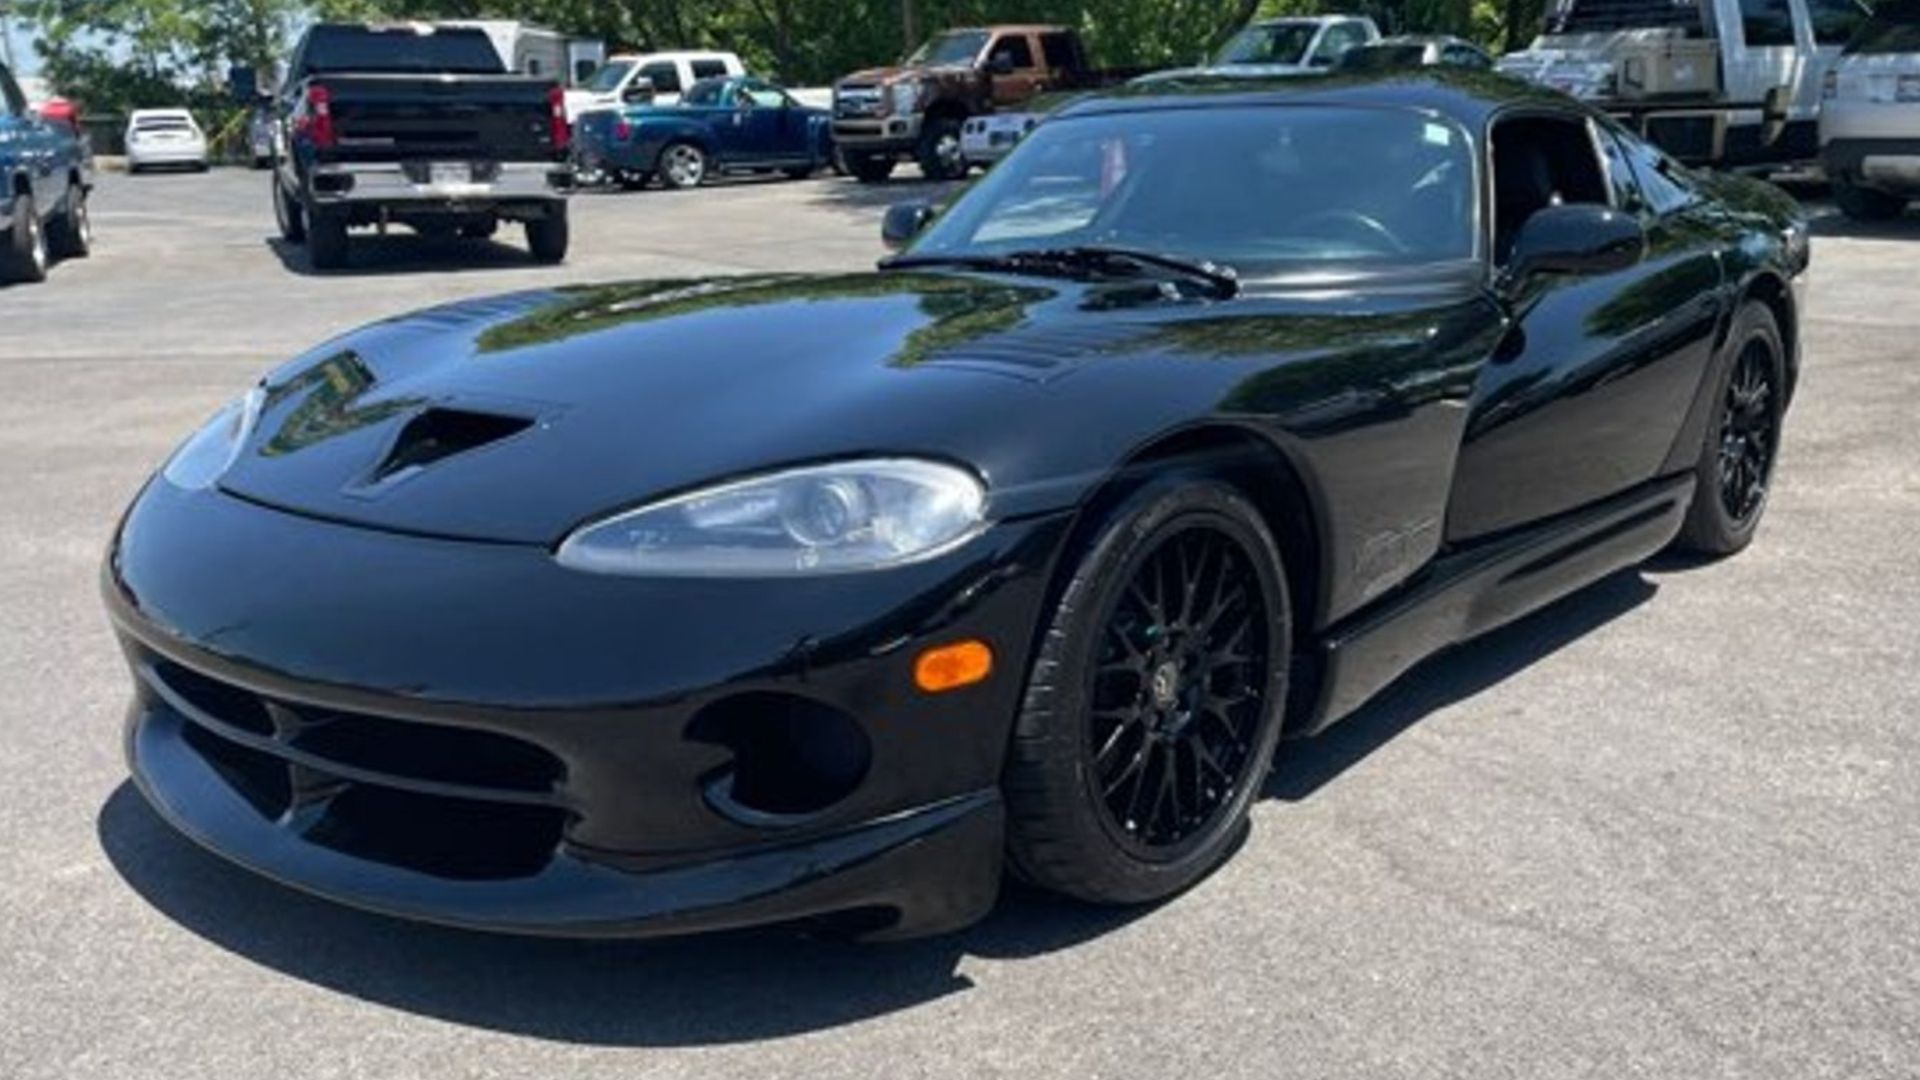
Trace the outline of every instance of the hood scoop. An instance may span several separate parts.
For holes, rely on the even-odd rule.
[[[505,440],[533,426],[533,418],[433,406],[421,412],[403,426],[370,476],[358,487],[362,493],[372,493],[400,482],[447,458]]]

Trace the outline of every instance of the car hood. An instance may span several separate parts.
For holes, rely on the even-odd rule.
[[[1235,407],[1249,380],[1294,356],[1311,363],[1393,341],[1417,349],[1433,341],[1431,302],[1411,300],[1390,316],[1375,301],[1354,312],[1331,312],[1311,302],[1171,301],[1154,286],[892,271],[836,277],[775,276],[662,282],[530,292],[423,311],[353,332],[293,360],[263,380],[265,405],[219,484],[228,493],[293,512],[377,528],[462,539],[552,545],[583,521],[694,487],[795,464],[865,455],[919,455],[967,463],[988,481],[990,513],[1001,519],[1068,506],[1135,445],[1173,426]],[[1321,367],[1330,381],[1258,379],[1266,411],[1281,407],[1271,387],[1296,388],[1308,413],[1349,399],[1337,363]]]

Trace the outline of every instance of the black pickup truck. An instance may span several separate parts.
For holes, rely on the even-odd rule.
[[[399,223],[430,236],[491,237],[501,219],[522,221],[533,257],[550,264],[564,259],[569,238],[566,198],[573,186],[563,91],[557,83],[509,73],[488,35],[478,28],[321,24],[311,27],[296,46],[276,100],[279,120],[273,186],[276,217],[285,240],[308,244],[312,265],[325,270],[347,263],[349,228]]]

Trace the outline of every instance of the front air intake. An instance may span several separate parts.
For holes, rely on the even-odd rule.
[[[397,481],[446,458],[504,440],[525,430],[534,423],[530,418],[445,408],[430,408],[407,422],[371,476],[369,484],[379,485]]]

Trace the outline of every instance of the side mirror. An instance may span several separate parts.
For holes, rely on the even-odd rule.
[[[1006,53],[996,53],[989,59],[988,69],[991,74],[997,76],[1010,75],[1016,70],[1011,56]]]
[[[899,251],[924,230],[937,214],[931,203],[925,200],[913,200],[889,206],[883,219],[881,232],[883,244],[891,251]]]
[[[1761,136],[1763,145],[1771,147],[1777,143],[1783,135],[1790,119],[1792,92],[1789,86],[1781,85],[1770,88],[1764,96],[1762,115],[1763,120]]]
[[[1623,270],[1636,264],[1644,257],[1647,241],[1644,227],[1636,217],[1595,203],[1549,206],[1536,212],[1522,224],[1508,260],[1503,283],[1514,284],[1542,274],[1595,275]]]

